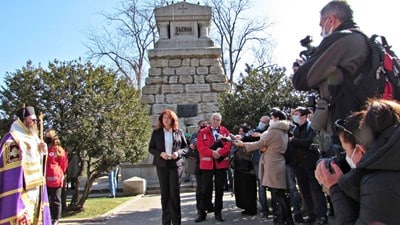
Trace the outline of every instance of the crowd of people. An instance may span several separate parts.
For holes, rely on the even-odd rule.
[[[335,215],[335,224],[396,224],[400,219],[396,213],[397,205],[400,205],[400,183],[396,181],[400,174],[397,159],[400,155],[396,151],[399,144],[398,132],[400,123],[400,104],[394,101],[378,99],[371,99],[363,110],[336,121],[334,133],[338,135],[342,157],[335,156],[324,158],[316,141],[318,131],[311,128],[312,110],[305,107],[298,107],[289,113],[273,108],[269,114],[260,118],[259,124],[253,129],[247,124],[240,125],[236,135],[232,134],[227,128],[221,125],[222,117],[220,113],[213,113],[209,122],[202,120],[198,122],[198,131],[187,141],[182,130],[178,129],[176,113],[166,109],[160,116],[160,128],[154,131],[149,148],[155,157],[155,161],[161,186],[163,219],[163,224],[181,224],[179,189],[180,179],[182,175],[184,157],[196,157],[196,203],[197,213],[196,224],[207,220],[207,213],[214,213],[215,220],[221,222],[225,221],[222,214],[224,185],[227,180],[227,169],[233,169],[235,199],[237,207],[241,208],[243,216],[253,216],[260,213],[262,219],[272,218],[275,224],[311,223],[316,224],[329,224],[329,215]],[[270,192],[270,205],[265,195],[265,191]],[[254,165],[254,158],[259,155],[258,164]],[[167,138],[168,131],[172,137]]]
[[[233,190],[237,207],[241,208],[243,216],[254,216],[260,212],[262,219],[272,218],[275,224],[313,223],[317,225],[329,224],[329,215],[335,215],[335,224],[397,224],[400,220],[400,214],[396,212],[400,206],[400,155],[397,151],[400,144],[400,103],[393,100],[373,98],[364,103],[356,102],[352,95],[351,84],[358,76],[369,55],[369,49],[364,35],[353,20],[353,12],[347,2],[334,0],[328,3],[320,12],[322,42],[305,61],[296,61],[292,80],[295,88],[304,91],[317,90],[319,97],[315,108],[298,107],[289,112],[281,111],[278,105],[262,116],[254,130],[248,125],[249,121],[240,125],[236,135],[222,125],[222,115],[217,112],[211,114],[209,120],[199,120],[197,131],[188,139],[185,132],[179,128],[179,121],[175,112],[169,109],[164,110],[159,116],[149,143],[149,151],[152,155],[161,191],[162,225],[181,225],[180,183],[182,178],[185,157],[195,160],[196,195],[197,223],[205,222],[208,213],[213,213],[216,221],[223,222],[223,199],[225,187],[232,184],[229,174],[233,169]],[[0,146],[0,224],[32,224],[57,225],[62,212],[61,193],[68,164],[68,155],[55,131],[51,129],[42,134],[43,124],[32,106],[23,107],[16,112],[16,119],[12,124],[8,133],[3,136]],[[115,197],[119,168],[117,164],[110,173],[110,183],[111,197]],[[80,170],[74,166],[75,173]],[[271,197],[268,202],[267,191]]]
[[[220,222],[225,221],[221,213],[223,206],[223,188],[227,178],[227,171],[233,168],[234,192],[237,206],[243,209],[242,215],[255,215],[260,211],[262,219],[272,217],[275,224],[311,223],[321,225],[329,224],[329,215],[335,215],[335,224],[397,224],[400,219],[396,210],[400,203],[400,170],[397,160],[400,156],[396,151],[399,144],[400,104],[394,100],[385,100],[373,95],[367,102],[359,102],[353,94],[355,81],[370,55],[366,37],[353,20],[353,11],[347,2],[334,0],[325,5],[320,13],[320,22],[322,41],[304,60],[298,60],[293,65],[293,85],[297,90],[318,92],[316,106],[312,109],[300,106],[289,113],[279,110],[279,106],[260,118],[259,124],[253,129],[246,124],[241,124],[237,135],[232,135],[228,129],[221,125],[222,115],[214,112],[209,121],[199,121],[199,130],[190,141],[189,148],[194,151],[198,162],[196,176],[197,185],[196,196],[198,215],[194,222],[199,223],[207,219],[207,213],[213,212],[216,220]],[[271,201],[269,205],[265,192],[270,191]],[[165,150],[161,149],[154,153],[155,158]],[[212,203],[213,187],[215,191],[215,199]],[[171,160],[161,156],[157,159]],[[172,162],[178,162],[182,158],[177,158]],[[260,204],[260,210],[257,206],[257,198]],[[180,224],[180,220],[171,224]],[[171,211],[163,207],[163,211]]]

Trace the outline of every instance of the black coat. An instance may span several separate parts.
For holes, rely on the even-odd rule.
[[[294,167],[302,167],[306,168],[315,169],[316,163],[319,157],[319,154],[317,150],[310,148],[311,145],[316,134],[314,130],[311,128],[310,121],[307,122],[300,126],[297,125],[293,130],[293,139],[289,143],[288,149],[285,155],[286,163]]]
[[[149,151],[154,157],[153,161],[153,165],[164,168],[169,168],[178,167],[183,165],[183,161],[182,156],[188,152],[188,147],[185,136],[182,130],[178,129],[173,131],[173,147],[172,152],[178,152],[179,157],[174,160],[165,160],[160,156],[161,152],[165,152],[165,148],[164,131],[162,127],[157,129],[153,130],[150,141],[149,146]]]
[[[400,126],[397,124],[387,130],[367,148],[366,152],[359,163],[357,164],[357,168],[342,176],[338,183],[330,188],[330,194],[334,206],[337,224],[372,224],[376,221],[386,225],[399,224],[400,220],[400,212],[399,214],[400,203]]]

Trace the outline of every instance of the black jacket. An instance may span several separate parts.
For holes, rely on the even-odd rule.
[[[400,204],[400,127],[397,123],[387,130],[367,148],[366,152],[359,163],[357,164],[357,168],[342,176],[338,183],[330,188],[330,194],[334,206],[337,224],[371,224],[378,222],[388,225],[400,224],[400,214],[399,212]]]
[[[182,130],[178,129],[173,131],[173,147],[172,152],[178,152],[179,156],[176,160],[165,160],[160,156],[161,152],[165,152],[164,132],[163,128],[153,130],[151,137],[149,147],[149,152],[154,155],[153,164],[158,167],[167,168],[171,168],[176,167],[184,165],[183,164],[182,156],[186,154],[188,150],[188,147],[185,136]]]
[[[310,127],[310,121],[306,121],[303,125],[299,126],[297,124],[293,131],[293,139],[289,143],[288,149],[285,154],[285,158],[288,164],[294,167],[302,167],[306,168],[315,169],[315,164],[319,157],[318,153],[315,149],[311,149],[310,147],[316,134],[314,130]]]

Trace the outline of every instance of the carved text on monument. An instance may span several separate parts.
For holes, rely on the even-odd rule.
[[[178,34],[192,34],[193,30],[192,31],[192,27],[187,27],[184,26],[180,27],[176,27],[175,29],[175,33]]]

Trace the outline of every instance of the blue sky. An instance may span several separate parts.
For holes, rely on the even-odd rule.
[[[63,61],[68,61],[85,57],[86,48],[84,44],[87,40],[83,32],[89,27],[106,25],[103,17],[98,13],[102,11],[112,12],[121,0],[62,0],[1,0],[0,5],[1,10],[0,19],[0,85],[6,72],[14,72],[26,64],[27,60],[31,60],[36,67],[40,62],[42,66],[47,67],[48,62],[57,59]],[[316,46],[320,40],[319,11],[329,0],[309,0],[305,1],[285,0],[253,0],[254,7],[251,13],[267,17],[270,21],[274,21],[275,25],[269,30],[275,42],[274,49],[274,59],[279,65],[289,67],[298,56],[298,52],[303,50],[298,41],[309,34],[313,36]],[[394,5],[392,0],[348,0],[354,11],[355,20],[368,35],[376,33],[385,35],[398,54],[400,54],[400,29],[398,29],[398,8]],[[197,0],[187,0],[187,2],[197,2]]]
[[[11,72],[26,65],[27,60],[32,60],[35,66],[40,63],[46,68],[49,61],[56,59],[63,61],[68,61],[76,59],[85,54],[86,50],[84,43],[86,39],[84,32],[90,26],[104,23],[103,18],[98,12],[110,10],[115,6],[117,1],[95,0],[44,0],[32,1],[14,0],[12,1],[0,1],[0,7],[3,11],[0,15],[0,75],[2,80],[6,71]]]

